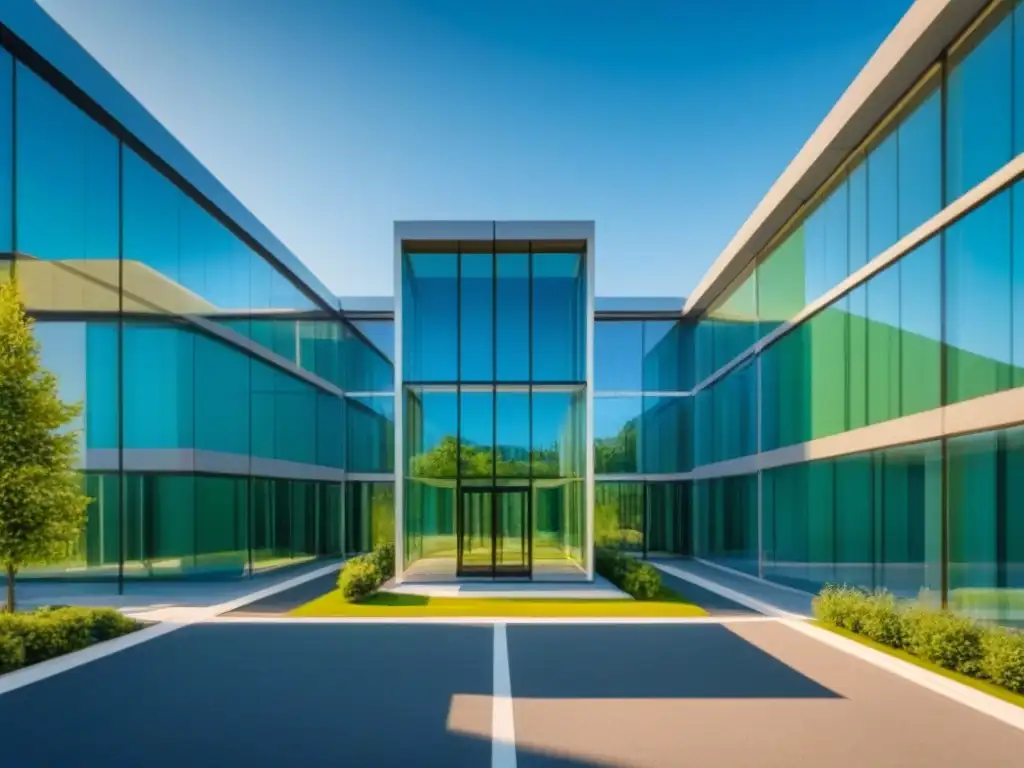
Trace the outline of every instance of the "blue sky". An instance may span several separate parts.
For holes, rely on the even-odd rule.
[[[721,3],[684,0],[102,0],[38,0],[335,292],[346,296],[391,294],[392,221],[421,218],[476,219],[583,218],[597,221],[597,292],[602,295],[686,295],[903,13],[910,0],[872,0],[856,8],[831,0],[735,0]]]

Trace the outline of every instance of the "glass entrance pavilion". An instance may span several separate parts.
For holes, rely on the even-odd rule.
[[[586,447],[591,444],[593,318],[593,223],[587,222],[402,222],[396,224],[396,425],[396,545],[400,580],[464,577],[592,579],[593,459]]]

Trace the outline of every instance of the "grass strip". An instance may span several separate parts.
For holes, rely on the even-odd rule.
[[[700,617],[709,615],[703,609],[667,587],[663,587],[655,600],[609,599],[504,598],[431,597],[380,592],[365,600],[357,603],[346,602],[337,588],[291,611],[288,615],[294,617],[320,618],[333,617],[484,617],[491,618],[514,617],[588,617],[599,618],[654,617]]]
[[[901,649],[896,649],[872,640],[862,635],[816,620],[812,624],[821,628],[855,641],[861,644],[934,673],[938,674],[1024,709],[1024,695],[1017,694],[993,683],[968,676],[945,668],[924,660]]]

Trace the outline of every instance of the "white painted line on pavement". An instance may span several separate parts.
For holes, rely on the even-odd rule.
[[[657,568],[668,574],[693,584],[706,590],[765,615],[778,618],[794,619],[807,618],[798,614],[790,613],[768,603],[712,581],[686,572],[675,567],[659,563],[651,563]]]
[[[1020,730],[1024,730],[1024,709],[966,685],[822,628],[800,620],[786,620],[781,623],[834,648],[849,654],[982,713],[986,714]]]
[[[172,621],[163,621],[132,633],[14,671],[0,676],[0,696],[31,684],[171,633],[188,626],[286,590],[325,575],[339,568],[338,562],[329,565],[220,604],[194,609],[182,609],[180,615]]]
[[[494,623],[492,721],[491,727],[492,735],[491,768],[516,768],[517,762],[515,743],[514,707],[512,696],[508,652],[506,624],[502,622]]]

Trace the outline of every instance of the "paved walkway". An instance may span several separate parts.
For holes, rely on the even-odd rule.
[[[474,623],[458,625],[414,623],[242,623],[229,619],[195,624],[0,696],[5,768],[28,766],[258,766],[415,765],[476,766],[556,766],[1019,766],[1024,749],[1024,732],[798,631],[786,621],[762,617],[718,597],[711,621],[675,624]],[[735,586],[759,586],[737,576]]]

